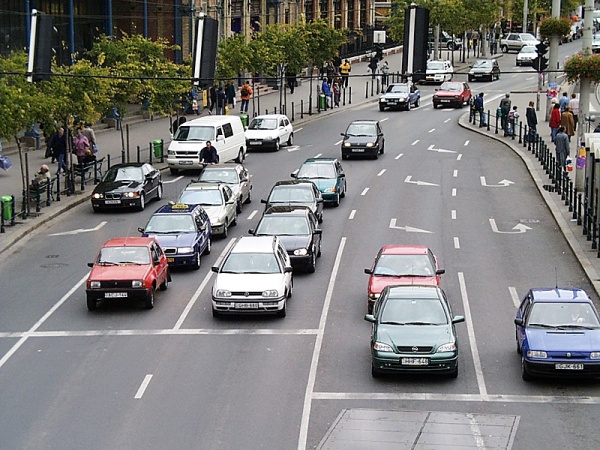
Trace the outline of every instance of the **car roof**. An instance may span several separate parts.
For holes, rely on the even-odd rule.
[[[239,167],[243,167],[242,164],[237,163],[233,162],[223,162],[225,163],[213,164],[208,165],[202,169],[204,170],[202,171],[211,170],[217,170],[226,168],[227,169]]]
[[[357,120],[353,120],[350,124],[358,124],[362,123],[371,124],[376,124],[380,121],[377,120],[367,119],[361,119]],[[393,85],[398,85],[405,84],[405,85],[408,83],[393,83]]]
[[[283,118],[283,117],[287,118],[287,116],[283,114],[262,114],[264,115],[259,115],[252,118],[253,119],[259,119],[278,118]]]
[[[381,248],[381,254],[392,255],[418,255],[427,254],[429,250],[428,246],[422,245],[386,245]]]
[[[285,205],[281,205],[279,206],[272,206],[267,209],[263,214],[263,216],[270,215],[268,216],[277,215],[283,215],[290,216],[288,215],[299,216],[305,216],[309,214],[310,210],[307,206],[297,205],[293,206]]]
[[[108,240],[102,247],[111,247],[134,246],[148,246],[157,240],[152,237],[119,237]]]
[[[282,180],[278,181],[274,184],[273,188],[281,186],[308,185],[314,184],[313,182],[305,179],[301,179],[299,180],[296,179],[292,180]]]
[[[232,115],[228,117],[224,115],[215,115],[211,116],[206,116],[191,120],[183,123],[179,126],[192,126],[213,125],[217,125],[238,119],[239,121],[239,116]]]
[[[110,167],[111,169],[115,168],[132,167],[139,168],[149,163],[135,162],[131,162],[133,163],[124,163],[114,164]]]
[[[193,180],[186,186],[184,190],[219,190],[222,185],[221,183],[209,182],[197,181]]]
[[[309,158],[304,161],[303,164],[320,164],[331,163],[335,162],[338,158],[326,157],[316,157],[314,158]]]
[[[167,214],[182,213],[191,213],[196,209],[201,208],[201,206],[192,204],[190,205],[183,203],[177,203],[173,204],[170,204],[159,207],[154,213],[153,215]]]
[[[439,299],[441,288],[429,285],[418,285],[391,285],[383,288],[389,290],[387,298],[398,299]]]
[[[245,236],[240,238],[234,245],[230,253],[274,253],[275,245],[278,239],[276,236]]]
[[[561,303],[568,302],[586,302],[591,303],[591,300],[585,290],[578,288],[534,288],[529,290],[533,302],[557,302]]]

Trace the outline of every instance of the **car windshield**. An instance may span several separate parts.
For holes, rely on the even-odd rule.
[[[386,93],[409,93],[409,90],[408,85],[402,84],[393,84],[387,87]],[[372,127],[374,126],[370,125],[368,126]]]
[[[487,60],[478,60],[474,63],[473,68],[490,68],[492,65],[491,61]]]
[[[231,184],[235,184],[238,183],[237,171],[233,168],[227,169],[215,169],[205,168],[198,178],[198,181],[209,182],[219,182]]]
[[[442,90],[453,91],[457,91],[459,92],[463,90],[462,85],[461,83],[449,82],[445,82],[441,85],[440,89]]]
[[[106,174],[103,180],[104,182],[125,181],[136,181],[140,182],[144,179],[141,167],[112,167]]]
[[[379,257],[372,275],[381,276],[431,276],[435,275],[435,269],[428,255],[388,255],[384,254]]]
[[[306,163],[301,166],[297,174],[297,178],[323,178],[327,179],[336,178],[337,176],[334,166],[330,164],[322,164]]]
[[[281,269],[274,254],[270,253],[231,253],[222,266],[221,273],[252,274],[264,274],[281,273]]]
[[[196,230],[193,217],[189,214],[163,214],[157,215],[151,217],[145,229],[145,233],[182,233],[195,232]]]
[[[197,204],[207,206],[215,206],[223,204],[223,199],[220,190],[216,189],[203,189],[201,190],[184,190],[181,194],[177,202],[177,203],[192,204]]]
[[[346,135],[353,136],[377,136],[376,127],[374,124],[350,124],[346,132]],[[394,87],[392,86],[388,87],[388,92],[408,92],[406,91],[389,91]]]
[[[448,321],[446,313],[439,299],[437,298],[411,299],[406,299],[388,298],[384,305],[380,315],[380,321],[382,324],[389,323],[403,325],[446,325]]]
[[[438,61],[430,61],[428,62],[427,63],[427,70],[444,70],[444,65],[442,62]]]
[[[533,304],[528,320],[528,326],[546,326],[557,327],[573,325],[593,326],[594,327],[600,326],[598,319],[590,304],[586,303],[558,302],[538,302]]]
[[[276,118],[254,118],[247,129],[256,130],[273,130],[277,128],[277,124],[278,122]]]
[[[114,265],[137,264],[150,264],[150,254],[147,247],[142,247],[124,246],[122,247],[106,247],[102,248],[97,260],[97,264],[102,265]]]
[[[213,140],[215,139],[214,135],[215,129],[214,127],[204,126],[189,126],[181,125],[177,130],[173,139],[176,141],[202,141]]]
[[[255,233],[258,235],[309,235],[309,226],[305,217],[299,216],[293,217],[273,216],[265,215],[260,222]]]
[[[293,187],[284,186],[280,187],[276,187],[273,189],[269,198],[269,203],[301,203],[314,202],[314,196],[312,191],[310,188],[300,187]]]
[[[522,34],[521,37],[522,41],[537,41],[537,40],[533,35],[527,34]]]

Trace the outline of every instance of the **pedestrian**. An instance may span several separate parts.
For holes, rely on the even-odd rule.
[[[560,112],[561,114],[565,111],[567,106],[569,106],[570,101],[567,92],[563,92],[563,94],[559,101],[560,108]]]
[[[326,70],[327,80],[330,85],[330,87],[337,72],[337,68],[334,65],[333,61],[329,61],[327,65]]]
[[[342,60],[338,53],[336,53],[336,54],[332,60],[336,72],[337,72],[342,64]]]
[[[249,101],[252,95],[252,89],[249,83],[249,80],[246,80],[245,84],[242,86],[240,91],[241,97],[241,103],[240,112],[243,113],[247,114],[248,112]]]
[[[217,164],[219,161],[219,157],[216,148],[212,146],[211,141],[206,141],[205,147],[199,152],[199,164]]]
[[[376,73],[377,73],[378,63],[376,56],[372,56],[369,63],[368,67],[370,70],[372,77],[372,79],[375,79]]]
[[[323,78],[323,80],[321,88],[321,92],[325,95],[326,99],[326,108],[330,108],[331,106],[331,100],[332,94],[330,86],[328,82],[327,78]]]
[[[222,86],[219,86],[217,90],[217,115],[221,115],[225,114],[225,107],[227,103],[227,97],[224,90]]]
[[[577,96],[577,94],[573,93],[571,97],[571,99],[569,105],[571,107],[571,111],[573,115],[574,121],[574,128],[575,132],[577,130],[578,122],[578,118],[580,107],[579,99]]]
[[[50,141],[50,146],[52,154],[53,159],[57,160],[58,166],[57,173],[60,174],[64,168],[65,172],[67,169],[66,161],[67,153],[67,141],[65,133],[64,128],[60,127],[53,136]]]
[[[551,112],[550,116],[549,125],[551,129],[551,141],[554,142],[559,127],[561,122],[560,104],[555,103]]]
[[[209,115],[211,115],[217,101],[217,90],[215,85],[214,85],[210,87],[209,92]]]
[[[474,100],[474,109],[479,115],[480,127],[486,126],[486,119],[484,109],[484,101],[483,99],[484,95],[483,93],[479,93],[477,97]]]
[[[516,104],[508,114],[508,117],[507,132],[505,132],[505,136],[514,136],[515,134],[516,127],[518,123],[519,114],[517,110],[518,108]]]
[[[85,135],[88,140],[90,147],[94,153],[97,153],[98,151],[97,143],[95,133],[90,122],[85,122],[84,128],[82,129],[82,133]]]
[[[342,88],[347,88],[348,86],[349,77],[351,70],[351,65],[348,59],[345,59],[344,63],[341,64],[339,68],[340,72],[343,82],[341,85]]]
[[[228,104],[230,109],[231,109],[235,108],[236,102],[236,88],[233,82],[229,82],[226,86],[225,93],[226,91],[227,100],[227,104]]]
[[[78,164],[82,163],[85,153],[86,149],[90,148],[89,142],[86,136],[82,134],[82,130],[79,126],[76,131],[76,136],[73,137],[73,152],[77,155]]]
[[[526,141],[530,142],[534,142],[536,138],[537,132],[537,114],[534,105],[534,101],[530,101],[528,106],[526,110],[526,116],[527,124],[529,132],[526,136]]]
[[[564,128],[561,125],[557,130],[554,142],[556,155],[557,165],[562,171],[566,171],[566,162],[567,158],[570,154],[570,147],[568,135],[565,132]]]
[[[575,133],[574,126],[575,128],[573,115],[571,111],[571,107],[567,106],[565,111],[561,115],[561,126],[564,128],[565,132],[569,137],[570,142],[571,138]]]
[[[511,109],[511,105],[510,94],[506,93],[504,98],[500,101],[499,110],[500,110],[501,126],[506,134],[507,129],[508,119],[508,115]]]
[[[293,94],[296,86],[297,80],[296,74],[293,72],[287,72],[286,77],[287,83],[290,90],[290,94]]]
[[[382,75],[382,86],[388,84],[389,65],[387,61],[388,60],[385,60],[380,70]]]
[[[333,92],[334,104],[335,108],[340,106],[340,100],[341,92],[339,82],[335,81],[332,88]]]

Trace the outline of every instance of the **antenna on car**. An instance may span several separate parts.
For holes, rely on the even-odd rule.
[[[555,288],[558,289],[558,282],[557,267],[555,267]]]

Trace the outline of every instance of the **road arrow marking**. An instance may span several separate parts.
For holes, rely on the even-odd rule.
[[[51,234],[49,236],[73,235],[87,232],[91,232],[100,230],[103,226],[107,224],[107,222],[103,220],[100,224],[93,228],[89,229],[80,229],[57,233]]]
[[[456,151],[439,148],[435,148],[433,144],[429,146],[427,150],[434,151],[441,153],[456,153]]]
[[[517,231],[499,231],[496,224],[495,219],[491,218],[490,217],[489,222],[493,232],[503,234],[519,234],[524,233],[528,230],[529,230],[533,229],[523,224],[518,224],[512,229]]]
[[[407,176],[405,180],[403,181],[406,183],[416,184],[420,186],[438,186],[440,185],[432,183],[420,181],[412,181],[412,176]]]
[[[481,176],[480,178],[481,184],[482,186],[491,187],[506,187],[510,185],[515,183],[509,180],[504,179],[500,181],[497,185],[489,185],[487,184],[485,176]]]
[[[396,223],[396,218],[392,218],[390,222],[389,228],[398,229],[399,229],[403,230],[407,232],[411,232],[426,233],[430,234],[433,232],[425,230],[408,226],[397,226]]]

